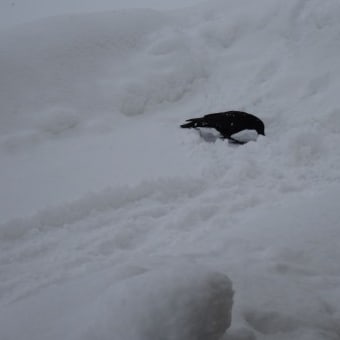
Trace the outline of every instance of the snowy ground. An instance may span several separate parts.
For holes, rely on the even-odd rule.
[[[338,99],[340,84],[340,6],[337,0],[294,0],[285,2],[277,0],[214,0],[194,7],[172,11],[132,10],[64,16],[39,21],[2,32],[0,36],[0,224],[0,339],[89,339],[146,340],[171,339],[190,340],[183,323],[203,325],[201,318],[181,305],[182,315],[171,302],[175,295],[197,298],[194,292],[210,291],[210,272],[227,275],[233,283],[234,297],[231,325],[223,340],[282,339],[340,339],[340,208],[340,105]],[[177,128],[185,119],[227,109],[247,110],[258,115],[266,123],[266,136],[242,146],[231,145],[221,140],[208,144],[195,132]]]
[[[0,0],[0,29],[7,29],[23,23],[31,22],[38,19],[47,17],[72,13],[82,13],[132,8],[173,9],[187,7],[202,2],[202,0],[116,0],[96,0],[95,2],[92,0],[60,0],[56,1],[50,0],[32,0],[28,1],[24,0]]]

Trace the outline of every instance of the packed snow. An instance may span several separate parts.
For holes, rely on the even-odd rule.
[[[340,147],[340,104],[338,98],[340,83],[340,5],[338,1],[300,0],[212,0],[187,8],[175,10],[134,9],[67,15],[40,20],[0,32],[0,340],[7,340],[95,340],[235,340],[276,339],[334,340],[340,338]],[[243,110],[257,115],[266,124],[266,134],[244,145],[232,145],[211,134],[178,128],[186,119],[225,110]]]

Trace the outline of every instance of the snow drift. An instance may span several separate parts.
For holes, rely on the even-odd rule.
[[[19,305],[9,306],[2,318],[2,336],[6,339],[61,339],[124,339],[128,340],[139,339],[151,340],[164,339],[210,340],[219,339],[231,323],[232,291],[230,281],[226,276],[198,266],[186,265],[178,265],[149,272],[139,268],[133,268],[115,276],[110,275],[113,280],[111,284],[104,283],[100,278],[94,287],[93,278],[83,277],[84,285],[80,296],[78,284],[73,282],[60,285],[51,290],[43,290],[36,296]],[[91,303],[91,308],[87,308],[82,302],[84,290]],[[69,311],[70,318],[58,313],[59,308]],[[40,320],[39,325],[32,321],[32,316]],[[99,284],[101,291],[97,290]]]
[[[295,0],[287,2],[268,0],[224,0],[205,3],[191,8],[174,11],[133,10],[58,17],[40,21],[2,33],[0,39],[0,102],[0,188],[0,338],[15,336],[16,340],[30,332],[35,339],[54,339],[107,338],[116,329],[120,340],[130,336],[143,337],[151,330],[156,338],[161,332],[142,318],[159,316],[166,333],[161,337],[182,336],[191,328],[197,337],[210,326],[209,314],[202,316],[190,301],[198,299],[204,306],[216,296],[222,296],[223,305],[216,305],[216,338],[229,325],[230,296],[228,276],[232,280],[235,293],[232,325],[221,339],[337,339],[340,335],[340,269],[338,263],[340,167],[340,106],[337,98],[340,85],[339,38],[339,1]],[[266,136],[238,148],[213,138],[209,144],[194,131],[183,131],[177,126],[187,118],[232,109],[253,112],[266,123]],[[183,324],[174,317],[173,299],[187,296],[190,303],[178,306]],[[183,270],[172,274],[175,280],[169,278],[167,271],[175,265],[209,269]],[[215,292],[210,273],[218,273],[222,283]],[[128,326],[121,328],[112,319]],[[126,297],[126,306],[119,297]]]

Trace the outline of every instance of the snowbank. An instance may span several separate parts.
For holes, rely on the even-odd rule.
[[[103,285],[101,274],[98,282],[93,287],[93,279],[87,280],[83,278],[81,285],[76,282],[56,286],[47,290],[43,290],[33,297],[6,309],[0,312],[1,318],[0,322],[2,339],[63,339],[76,339],[83,340],[104,339],[130,340],[134,339],[149,340],[167,339],[190,340],[218,340],[230,325],[233,294],[230,281],[226,276],[198,266],[186,265],[178,265],[143,273],[142,269],[133,269],[135,273],[117,283],[113,282],[105,282],[106,286],[99,291],[93,288]],[[83,303],[83,293],[92,301],[90,306]],[[61,309],[69,311],[67,316],[57,312]]]
[[[204,306],[221,293],[223,305],[216,305],[216,310],[230,310],[227,278],[218,279],[217,291],[210,272],[230,275],[235,293],[232,324],[222,339],[309,339],[339,339],[340,310],[339,226],[340,158],[340,106],[337,98],[340,85],[339,39],[340,33],[340,6],[338,0],[293,0],[285,2],[277,0],[213,0],[192,8],[166,12],[138,10],[67,16],[40,21],[2,34],[0,38],[0,163],[0,318],[2,337],[32,334],[31,338],[72,339],[106,337],[115,328],[124,336],[146,337],[150,331],[157,338],[159,330],[151,320],[158,317],[169,335],[205,332],[210,321],[191,308],[198,300]],[[258,115],[266,124],[266,136],[241,146],[231,145],[206,134],[209,144],[195,131],[184,131],[177,126],[185,119],[228,109],[244,110]],[[193,263],[210,269],[194,274],[188,269],[172,272],[174,282],[166,272],[172,263]],[[181,319],[189,321],[184,325],[174,315],[173,296],[188,297],[179,301]],[[229,323],[227,313],[212,336],[218,336]]]

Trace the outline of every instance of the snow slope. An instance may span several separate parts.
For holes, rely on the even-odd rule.
[[[34,21],[41,18],[72,13],[82,13],[132,8],[151,8],[160,10],[161,9],[170,9],[187,7],[201,2],[201,0],[171,0],[173,1],[164,0],[98,0],[94,2],[91,0],[83,0],[80,2],[77,0],[60,0],[56,2],[52,0],[32,0],[29,2],[21,0],[2,0],[0,3],[0,29],[8,29],[20,24]]]
[[[226,303],[216,311],[231,308],[231,289],[227,276],[231,279],[235,293],[231,326],[222,339],[340,339],[340,275],[338,242],[340,231],[338,204],[340,189],[340,106],[336,98],[340,83],[339,39],[340,33],[340,6],[337,1],[295,0],[287,2],[268,0],[208,1],[196,7],[174,11],[134,10],[64,16],[40,21],[2,33],[0,40],[0,158],[1,162],[0,185],[0,339],[49,339],[160,339],[198,339],[209,327],[209,321],[203,322],[199,312],[216,295]],[[227,109],[241,109],[257,114],[266,124],[266,136],[242,146],[230,145],[220,140],[208,144],[195,132],[177,128],[185,119]],[[175,310],[171,302],[174,296],[188,296],[188,303]],[[193,303],[204,291],[212,294],[198,307]],[[221,288],[213,290],[209,280],[221,276]],[[208,325],[191,334],[186,333],[200,324]],[[203,336],[212,340],[218,333]]]

